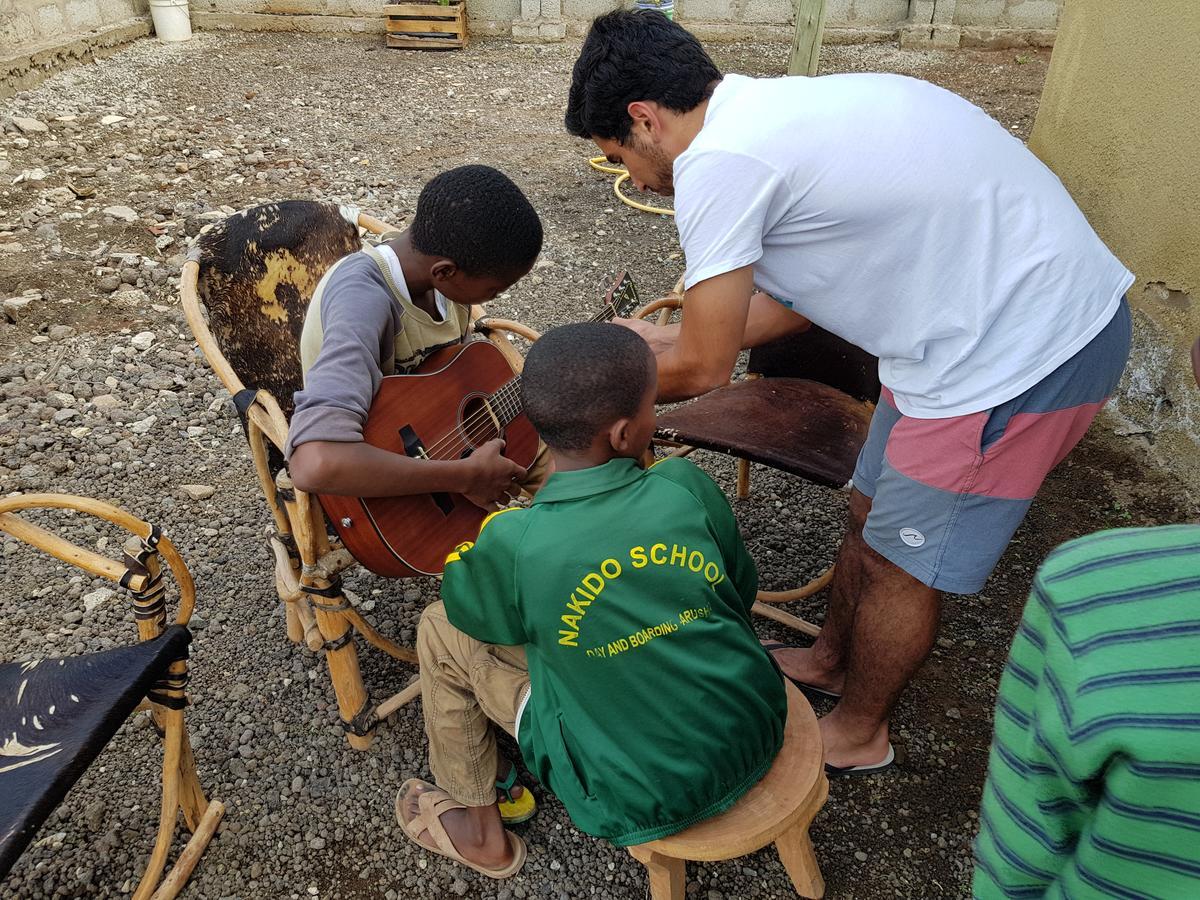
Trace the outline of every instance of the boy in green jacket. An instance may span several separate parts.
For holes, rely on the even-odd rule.
[[[559,797],[579,829],[622,846],[663,838],[728,808],[768,771],[783,740],[786,703],[781,677],[750,628],[758,577],[725,496],[707,476],[685,459],[668,459],[644,471],[637,463],[655,428],[656,365],[647,344],[629,330],[609,324],[579,324],[544,334],[529,353],[521,382],[526,412],[554,456],[555,471],[527,509],[504,509],[486,519],[476,542],[461,545],[446,562],[441,602],[426,608],[417,635],[430,766],[438,786],[411,778],[401,788],[396,801],[399,824],[415,843],[498,879],[518,872],[527,853],[521,838],[503,828],[495,797],[496,740],[492,722],[516,737],[529,769]]]

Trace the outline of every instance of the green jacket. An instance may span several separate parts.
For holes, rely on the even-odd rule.
[[[528,509],[508,509],[486,519],[476,544],[463,544],[447,560],[442,591],[449,619],[457,628],[486,643],[526,646],[532,693],[518,724],[518,740],[528,767],[559,797],[580,829],[621,846],[659,839],[727,809],[767,772],[782,742],[787,707],[781,676],[753,633],[750,616],[758,579],[725,496],[705,474],[686,460],[669,459],[645,471],[626,458],[597,467],[552,475]]]

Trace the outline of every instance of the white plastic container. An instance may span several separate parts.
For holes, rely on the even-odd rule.
[[[187,41],[192,37],[188,0],[149,0],[150,10],[156,36],[162,41]]]

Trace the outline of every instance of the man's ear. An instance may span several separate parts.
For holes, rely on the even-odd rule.
[[[631,448],[631,442],[630,438],[632,419],[628,418],[622,418],[615,421],[610,427],[608,432],[610,447],[619,454],[628,453]]]
[[[632,121],[631,132],[640,134],[644,137],[656,137],[661,133],[662,121],[661,113],[657,104],[649,101],[633,101],[627,105],[627,111]]]

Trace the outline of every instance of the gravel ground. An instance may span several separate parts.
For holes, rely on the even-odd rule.
[[[588,147],[564,134],[559,123],[575,47],[480,42],[461,54],[383,52],[374,40],[314,36],[201,34],[182,46],[141,41],[106,61],[55,76],[36,89],[0,104],[0,420],[0,475],[4,491],[60,490],[104,498],[160,524],[182,549],[199,582],[189,720],[203,785],[230,809],[185,892],[192,898],[261,897],[645,897],[646,878],[628,854],[576,832],[558,802],[537,788],[542,812],[523,829],[531,857],[519,878],[495,884],[410,846],[393,823],[393,793],[406,776],[427,773],[419,703],[398,712],[366,754],[347,748],[322,660],[285,640],[264,537],[270,524],[229,399],[198,356],[177,303],[177,277],[186,241],[213,218],[261,200],[309,196],[354,202],[399,224],[410,216],[422,182],[439,170],[471,161],[499,165],[525,187],[548,226],[545,250],[536,272],[494,304],[495,311],[542,327],[587,315],[601,274],[628,266],[648,295],[669,288],[682,267],[673,225],[614,203],[608,181],[585,168]],[[812,832],[832,898],[965,896],[996,683],[1035,565],[1055,543],[1104,526],[1178,521],[1196,510],[1180,485],[1145,465],[1140,444],[1102,423],[1052,479],[983,593],[948,601],[938,648],[897,711],[894,731],[902,762],[892,774],[837,783]],[[0,890],[2,897],[118,896],[129,892],[148,855],[155,827],[160,749],[145,717],[129,722],[50,819]],[[104,649],[128,640],[135,629],[127,605],[102,582],[81,576],[8,541],[0,558],[0,656],[7,660]],[[754,496],[736,507],[766,587],[783,588],[820,572],[836,550],[846,497],[756,469]],[[1031,126],[1047,62],[1046,54],[906,52],[880,45],[826,49],[824,71],[886,70],[928,77],[978,102],[1022,138]],[[688,896],[711,900],[794,896],[776,854],[770,850],[724,864],[689,866]],[[431,580],[392,583],[361,573],[347,580],[370,620],[409,642],[421,607],[436,596]],[[786,62],[786,45],[714,46],[717,63],[729,71],[778,75]],[[363,651],[364,678],[377,699],[405,684],[413,672],[376,653]],[[118,535],[71,517],[54,520],[84,545],[114,547]],[[699,460],[731,491],[733,466],[712,457]],[[823,600],[817,597],[798,611],[819,619]],[[761,622],[762,635],[786,636]]]

